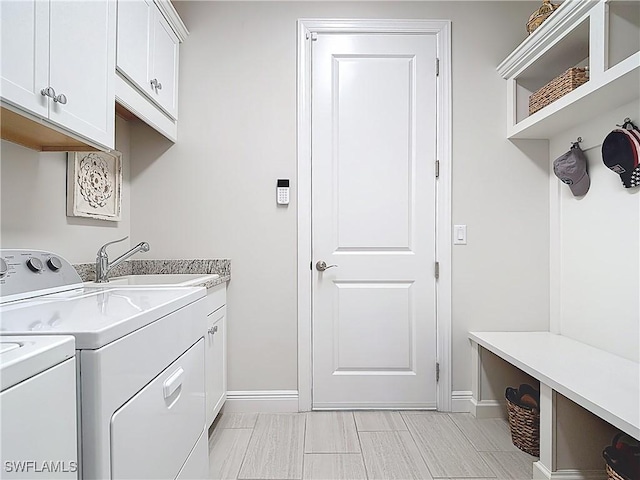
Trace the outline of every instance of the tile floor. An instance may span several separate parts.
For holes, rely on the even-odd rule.
[[[222,414],[213,425],[209,439],[211,479],[251,480],[267,479],[278,480],[390,480],[463,479],[530,480],[532,476],[532,463],[538,459],[519,450],[511,444],[507,421],[500,419],[477,420],[469,414],[449,414],[433,412],[386,412],[319,412],[292,414]]]

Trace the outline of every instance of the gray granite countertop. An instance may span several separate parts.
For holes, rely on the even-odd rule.
[[[128,275],[161,274],[218,274],[219,278],[213,279],[196,286],[203,286],[210,288],[229,281],[231,277],[231,259],[195,259],[181,260],[132,260],[126,261],[114,268],[110,274],[110,277],[116,277]],[[73,265],[83,281],[93,281],[95,278],[95,263],[84,263]]]

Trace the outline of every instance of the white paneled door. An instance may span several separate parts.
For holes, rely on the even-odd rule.
[[[313,381],[312,408],[436,408],[436,281],[434,273],[436,242],[436,50],[436,36],[427,34],[318,34],[312,44],[312,157]],[[324,272],[318,262],[325,262],[328,268]]]

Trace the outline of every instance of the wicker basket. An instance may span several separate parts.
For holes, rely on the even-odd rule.
[[[507,399],[506,401],[507,405],[508,417],[513,444],[521,450],[534,456],[539,457],[540,428],[540,416],[537,410],[522,407],[511,402]]]
[[[589,80],[588,73],[588,67],[582,68],[575,67],[569,69],[561,75],[555,78],[543,87],[534,93],[529,98],[529,113],[530,115],[536,112],[574,90],[585,83]]]
[[[550,0],[543,0],[543,5],[539,9],[532,13],[526,25],[527,32],[530,34],[540,26],[560,5],[552,4]]]

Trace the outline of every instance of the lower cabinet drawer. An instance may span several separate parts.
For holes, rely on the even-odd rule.
[[[111,419],[111,476],[115,479],[175,479],[203,430],[205,419],[204,350],[204,338],[196,343],[118,410]]]

